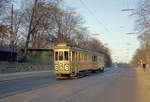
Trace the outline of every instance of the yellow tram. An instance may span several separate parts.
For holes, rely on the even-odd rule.
[[[68,77],[66,78],[73,77],[78,77],[79,73],[85,71],[103,71],[104,69],[104,55],[99,53],[92,52],[87,50],[83,50],[83,49],[71,46],[70,46],[66,43],[61,43],[57,44],[57,45],[54,50],[54,68],[55,66],[54,72],[57,78],[64,78]]]

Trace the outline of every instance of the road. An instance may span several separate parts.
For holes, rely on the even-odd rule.
[[[144,72],[140,69],[129,68],[125,67],[117,67],[119,68],[115,68],[107,69],[102,73],[89,74],[88,76],[78,79],[57,80],[52,72],[36,76],[22,78],[4,81],[0,81],[0,102],[149,102],[150,98],[150,78],[148,74]]]

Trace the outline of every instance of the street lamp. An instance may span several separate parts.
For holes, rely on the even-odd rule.
[[[105,46],[110,45],[108,43],[104,43]]]
[[[100,35],[101,34],[97,34],[95,33],[94,35],[93,33],[91,37],[94,39],[98,38],[96,37]],[[96,38],[94,38],[95,36]]]
[[[127,45],[131,45],[131,43],[126,43]]]
[[[139,33],[129,32],[126,34],[137,34]]]
[[[120,11],[131,11],[136,9],[130,8],[126,8],[128,9],[123,9]]]
[[[63,12],[63,14],[76,14],[76,12]]]
[[[99,34],[93,34],[91,35],[97,36],[101,35]]]

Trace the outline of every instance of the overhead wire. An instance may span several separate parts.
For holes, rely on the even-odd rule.
[[[81,0],[80,1],[81,3],[87,10],[95,19],[97,22],[98,23],[103,26],[106,31],[108,32],[109,30],[98,18],[92,11],[93,10],[90,10],[88,6]]]

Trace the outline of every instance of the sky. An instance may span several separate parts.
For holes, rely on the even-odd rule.
[[[132,16],[131,15],[131,11],[126,12],[120,11],[123,9],[130,8],[134,8],[136,7],[139,0],[65,0],[65,5],[75,8],[76,13],[81,15],[84,19],[86,23],[85,24],[89,29],[91,35],[95,38],[99,40],[109,48],[114,62],[129,62],[134,54],[136,50],[139,46],[139,42],[136,34],[126,34],[130,32],[135,32],[135,22],[136,18]],[[100,34],[96,36],[95,36],[92,34]]]

